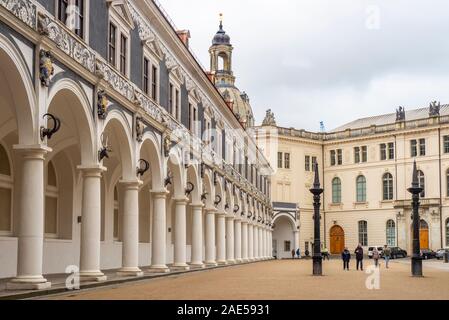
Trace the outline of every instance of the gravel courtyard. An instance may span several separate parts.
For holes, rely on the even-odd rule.
[[[365,283],[369,275],[364,272],[356,271],[354,261],[351,261],[351,271],[343,271],[341,262],[337,260],[323,262],[324,277],[311,277],[312,260],[285,260],[255,263],[161,278],[129,284],[125,284],[81,292],[74,292],[70,294],[46,297],[52,299],[116,299],[187,300],[265,300],[269,299],[280,300],[353,299],[420,299],[445,300],[449,299],[449,269],[429,267],[424,266],[425,278],[411,278],[410,273],[410,265],[405,261],[391,263],[390,269],[385,269],[383,262],[380,269],[380,290],[368,290]],[[365,270],[373,262],[365,261]]]

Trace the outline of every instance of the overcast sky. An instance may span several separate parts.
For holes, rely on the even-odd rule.
[[[203,65],[209,69],[208,51],[212,39],[218,28],[218,13],[224,13],[224,29],[231,37],[231,42],[234,46],[233,67],[238,89],[248,92],[258,125],[262,120],[268,107],[274,111],[278,125],[318,131],[323,120],[328,131],[357,118],[393,112],[399,105],[411,109],[428,106],[433,99],[449,104],[449,0],[275,0],[159,0],[179,29],[190,29],[192,38],[191,46]]]

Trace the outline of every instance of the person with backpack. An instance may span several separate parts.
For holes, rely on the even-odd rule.
[[[361,244],[359,244],[357,248],[355,250],[356,259],[357,263],[357,269],[358,271],[360,266],[361,270],[362,272],[363,270],[363,263],[364,255],[363,248]]]
[[[344,270],[348,270],[349,272],[349,265],[351,257],[351,255],[348,249],[349,248],[345,248],[341,255],[342,257],[344,268]]]
[[[296,254],[298,258],[298,259],[302,259],[301,258],[300,248],[298,248],[296,252]]]

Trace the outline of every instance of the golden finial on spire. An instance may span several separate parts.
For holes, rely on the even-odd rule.
[[[220,13],[219,16],[220,25],[220,29],[224,28],[223,27],[223,13]]]

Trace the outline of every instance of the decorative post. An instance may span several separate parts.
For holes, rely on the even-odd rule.
[[[420,254],[420,240],[419,233],[420,221],[419,210],[420,202],[419,200],[420,194],[424,189],[419,185],[418,174],[416,166],[416,159],[413,166],[413,173],[412,186],[408,190],[412,195],[412,203],[413,233],[413,251],[411,267],[412,271],[412,276],[417,277],[423,277],[422,266],[422,258]]]
[[[314,239],[313,262],[313,276],[322,276],[322,259],[321,252],[320,229],[320,222],[321,218],[320,213],[320,205],[321,195],[324,191],[320,185],[318,169],[318,163],[314,163],[315,171],[315,177],[313,187],[310,191],[313,195],[314,205],[313,203],[314,209],[314,217],[313,215],[314,223]]]

